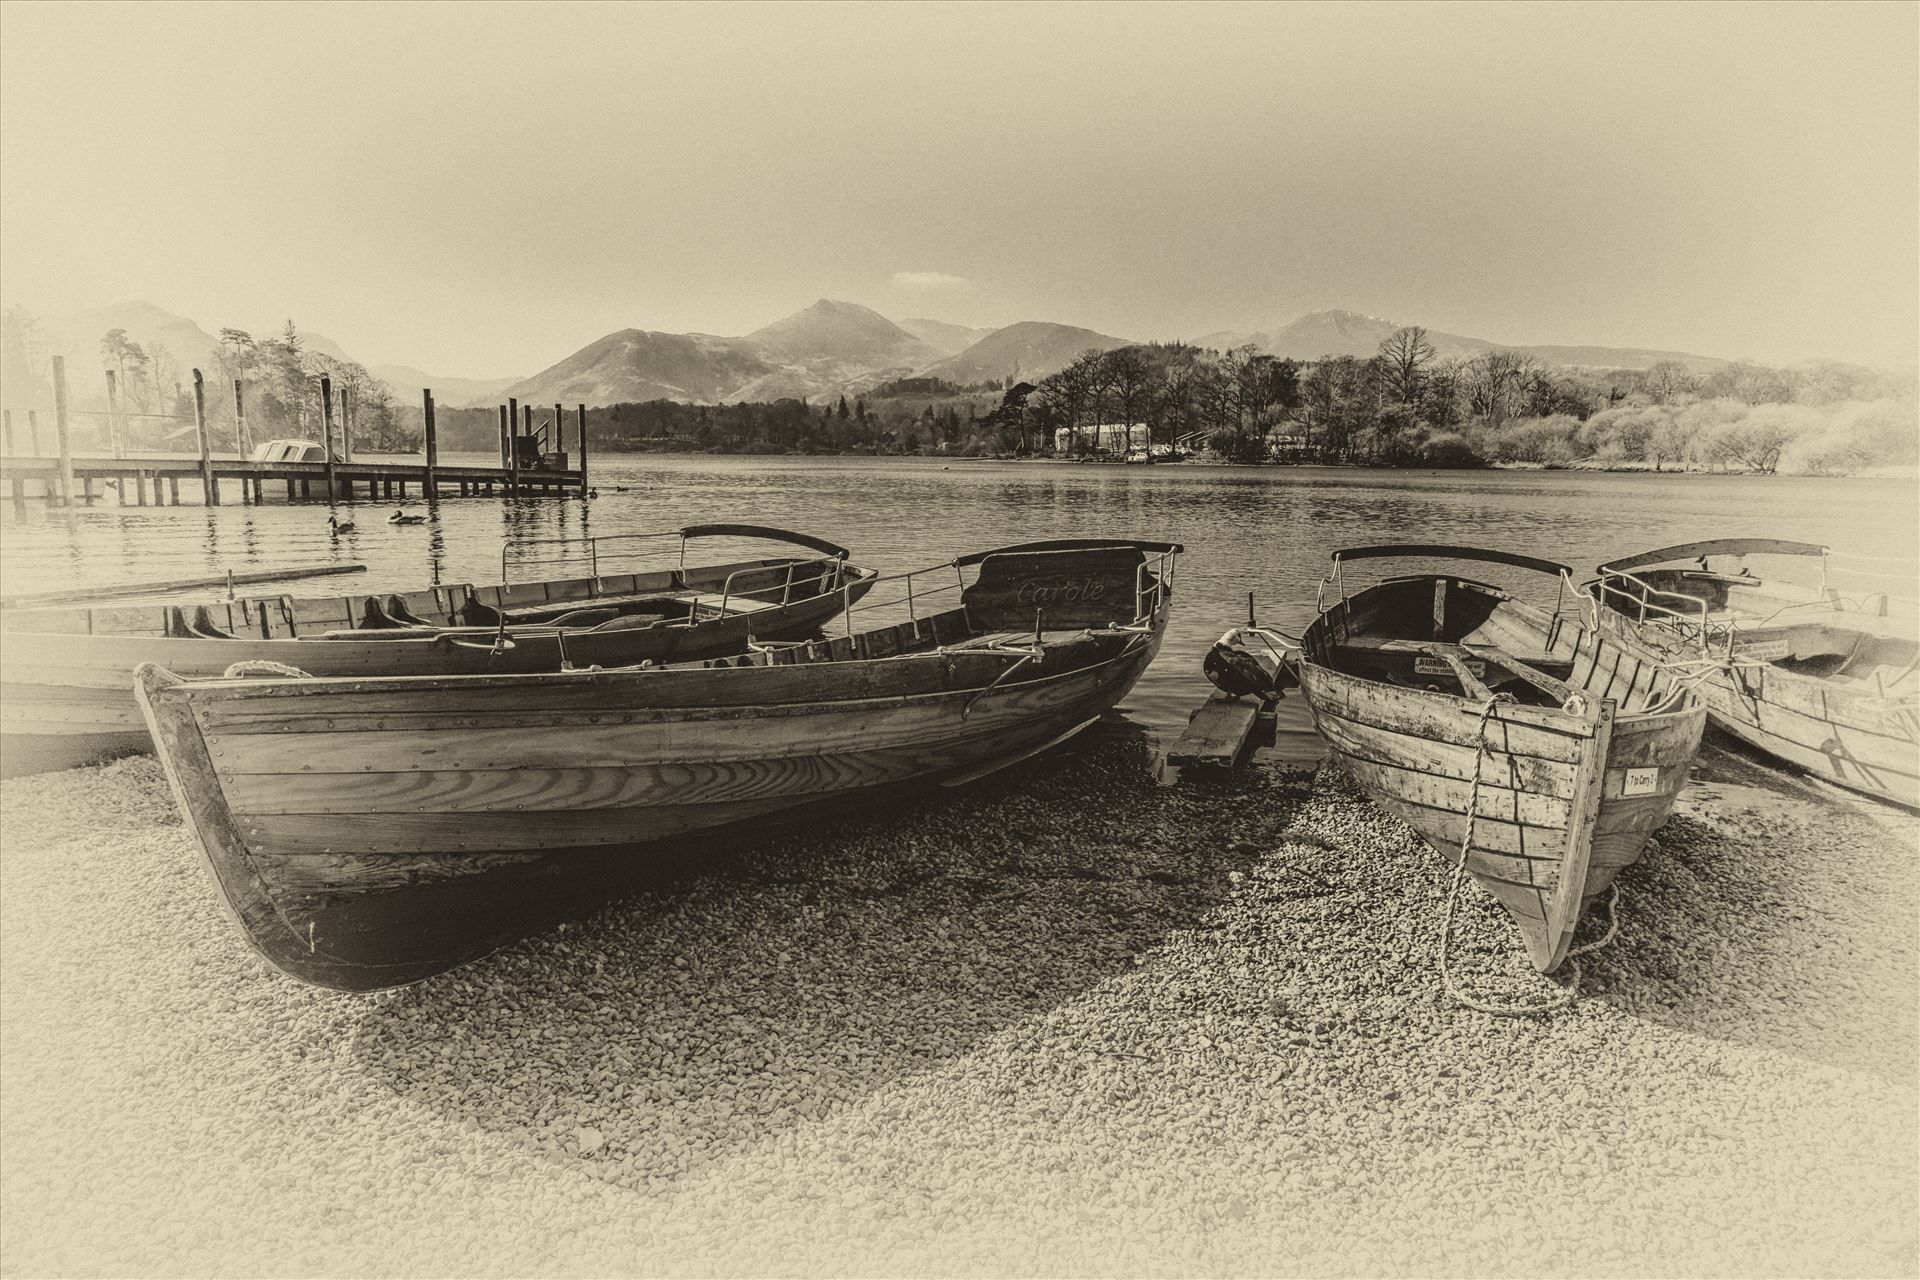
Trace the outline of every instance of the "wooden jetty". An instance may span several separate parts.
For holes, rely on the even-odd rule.
[[[325,456],[323,461],[263,461],[235,456],[219,457],[211,449],[202,372],[192,370],[197,452],[143,457],[74,455],[71,445],[70,417],[63,359],[54,357],[54,453],[42,453],[36,412],[25,412],[30,452],[17,454],[13,410],[5,410],[0,478],[15,503],[34,495],[56,505],[91,504],[112,488],[123,505],[179,505],[183,480],[199,488],[204,505],[222,505],[222,481],[238,481],[242,503],[263,504],[270,486],[284,486],[286,500],[333,500],[354,497],[362,484],[368,500],[406,498],[410,490],[429,497],[449,492],[464,496],[503,494],[565,495],[587,491],[586,405],[577,405],[574,416],[577,455],[543,450],[530,405],[523,414],[518,403],[502,407],[499,465],[450,465],[439,462],[432,390],[422,391],[425,456],[421,463],[356,460],[344,421],[337,445],[334,433],[334,397],[329,377],[319,377]],[[554,405],[553,445],[561,444],[564,408]]]

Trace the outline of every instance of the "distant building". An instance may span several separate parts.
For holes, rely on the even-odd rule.
[[[1268,457],[1278,459],[1295,459],[1308,452],[1310,445],[1308,437],[1291,429],[1293,424],[1271,428],[1265,437]]]
[[[1072,429],[1063,428],[1056,430],[1055,451],[1059,453],[1072,452],[1076,447],[1122,454],[1130,447],[1129,435],[1132,445],[1146,446],[1148,427],[1144,424],[1121,424],[1107,423]]]

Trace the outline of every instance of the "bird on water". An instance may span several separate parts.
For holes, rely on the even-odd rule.
[[[388,523],[395,525],[409,525],[423,523],[428,519],[425,515],[410,515],[405,513],[400,509],[396,508],[394,512],[388,517]]]
[[[340,522],[335,515],[329,515],[330,532],[336,535],[353,531],[355,526],[353,521]]]

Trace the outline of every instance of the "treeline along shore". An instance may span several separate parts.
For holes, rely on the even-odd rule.
[[[1333,356],[1309,363],[1280,359],[1248,347],[1217,351],[1172,342],[1087,351],[1063,369],[1036,380],[962,386],[927,377],[895,380],[818,404],[796,400],[708,406],[663,400],[609,406],[594,417],[591,439],[596,450],[787,454],[838,453],[987,457],[1200,457],[1229,462],[1458,467],[1497,465],[1592,466],[1681,471],[1838,474],[1920,463],[1920,423],[1913,379],[1834,361],[1779,368],[1737,362],[1702,372],[1670,360],[1642,370],[1553,367],[1519,352],[1493,351],[1472,359],[1438,359],[1421,328],[1391,334],[1374,357]],[[489,448],[496,428],[492,407],[440,411],[441,430],[450,447]]]
[[[1279,358],[1250,345],[1217,350],[1175,342],[1091,349],[1046,376],[961,385],[928,375],[858,384],[826,397],[720,404],[662,400],[592,406],[588,442],[595,451],[1079,458],[1201,458],[1214,461],[1444,468],[1492,465],[1848,475],[1920,464],[1920,424],[1914,377],[1828,360],[1783,367],[1670,358],[1641,370],[1557,365],[1512,349],[1442,359],[1423,328],[1392,331],[1373,356],[1333,355],[1310,361]],[[421,402],[352,361],[316,350],[290,321],[272,338],[223,328],[208,380],[235,390],[205,407],[215,449],[244,447],[238,409],[244,395],[248,438],[317,437],[320,430],[319,378],[329,376],[354,439],[367,452],[417,452],[424,432]],[[91,421],[101,431],[115,421],[128,449],[158,451],[191,447],[192,405],[172,356],[114,329],[98,343],[112,403]],[[437,404],[436,421],[442,449],[491,453],[500,449],[497,406]],[[32,320],[13,307],[5,325],[7,381],[35,400],[38,365]]]

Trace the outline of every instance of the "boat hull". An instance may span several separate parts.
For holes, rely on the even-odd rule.
[[[1310,626],[1298,676],[1317,729],[1340,762],[1378,804],[1402,818],[1444,859],[1460,864],[1470,802],[1474,815],[1465,869],[1499,901],[1516,924],[1535,968],[1549,973],[1565,960],[1584,908],[1637,858],[1687,782],[1705,724],[1707,710],[1700,701],[1675,690],[1657,662],[1637,660],[1604,635],[1510,599],[1498,604],[1474,629],[1471,638],[1553,662],[1581,700],[1568,708],[1485,702],[1439,687],[1407,686],[1338,669],[1327,660],[1348,637],[1347,621],[1366,615],[1372,603],[1363,591]],[[1450,585],[1498,596],[1491,588],[1455,581]]]
[[[1841,787],[1912,809],[1920,809],[1920,722],[1913,699],[1882,699],[1864,691],[1839,687],[1829,680],[1774,665],[1700,664],[1698,648],[1663,635],[1657,624],[1640,624],[1615,610],[1601,610],[1601,628],[1616,643],[1647,662],[1687,663],[1689,672],[1700,672],[1694,686],[1706,704],[1711,724],[1759,751]]]
[[[1164,606],[1150,631],[1091,633],[1014,672],[1007,653],[939,652],[874,661],[404,681],[184,681],[149,666],[140,669],[138,696],[182,808],[198,835],[215,879],[251,945],[275,966],[304,981],[354,992],[401,985],[440,973],[607,900],[665,861],[714,852],[745,824],[797,819],[915,786],[966,781],[1031,754],[1082,728],[1124,698],[1159,648]]]
[[[496,649],[489,636],[440,634],[398,638],[386,635],[262,639],[59,633],[9,629],[0,645],[0,777],[68,767],[112,754],[151,749],[151,740],[133,693],[133,670],[149,662],[186,677],[217,677],[238,662],[288,665],[315,677],[391,677],[436,674],[483,674],[554,671],[564,664],[610,666],[694,660],[743,652],[751,641],[796,639],[814,634],[869,590],[871,571],[850,570],[847,588],[750,612],[702,618],[696,625],[666,625],[602,631],[515,633],[511,649]]]

